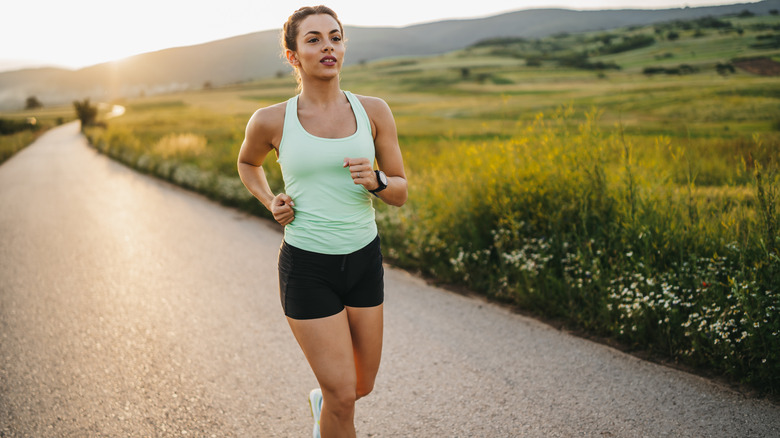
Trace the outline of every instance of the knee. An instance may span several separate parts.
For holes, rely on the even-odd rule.
[[[335,415],[340,418],[351,418],[354,414],[356,396],[356,392],[349,390],[340,390],[327,395],[331,395],[325,398],[325,402],[327,405],[329,410]]]

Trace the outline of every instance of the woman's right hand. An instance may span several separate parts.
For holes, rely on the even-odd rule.
[[[280,193],[273,199],[271,211],[274,218],[280,225],[285,226],[293,221],[294,217],[294,203],[290,197],[286,194]]]

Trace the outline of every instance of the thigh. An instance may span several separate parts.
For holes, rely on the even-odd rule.
[[[368,394],[373,388],[380,364],[383,340],[383,304],[373,307],[346,307],[352,343],[355,364],[357,392],[358,396]]]
[[[318,381],[323,392],[334,394],[343,391],[355,391],[356,385],[355,360],[351,333],[346,309],[336,314],[328,317],[304,320],[287,318],[290,327]]]

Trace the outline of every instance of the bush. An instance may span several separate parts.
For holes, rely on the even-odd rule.
[[[729,74],[729,73],[733,74],[737,71],[736,70],[733,64],[729,63],[718,63],[715,68],[718,74],[725,75]]]
[[[676,67],[668,67],[648,66],[643,69],[643,74],[650,76],[656,74],[679,75],[685,75],[692,74],[698,72],[698,68],[687,64],[681,64]]]
[[[542,61],[540,57],[536,56],[530,56],[525,58],[525,65],[529,67],[538,67],[542,65]]]
[[[25,108],[25,109],[29,110],[36,109],[43,107],[43,105],[35,96],[31,96],[26,99]]]
[[[88,98],[83,101],[73,101],[74,108],[76,112],[77,117],[80,121],[82,130],[86,128],[95,124],[97,116],[97,107],[90,104],[90,100]]]
[[[615,54],[647,47],[655,43],[655,39],[653,36],[645,34],[640,34],[638,35],[624,37],[621,42],[614,44],[607,44],[599,49],[599,54]]]
[[[588,58],[587,54],[581,53],[576,53],[572,54],[566,55],[557,58],[559,65],[567,67],[570,67],[587,70],[605,70],[609,69],[620,70],[620,66],[613,62],[606,63],[601,61],[591,62]]]
[[[37,129],[37,125],[26,120],[10,119],[4,119],[0,118],[0,135],[10,135],[22,131],[33,130]]]
[[[492,38],[481,40],[475,43],[470,46],[475,48],[479,47],[483,47],[498,46],[505,47],[516,44],[528,42],[525,38],[519,37],[499,37],[497,38]]]
[[[411,186],[408,204],[400,211],[379,208],[378,217],[388,255],[402,266],[415,268],[448,282],[463,284],[496,299],[508,301],[549,317],[560,318],[589,331],[613,336],[634,347],[650,350],[696,366],[705,365],[771,391],[780,390],[780,284],[780,239],[777,234],[780,180],[773,162],[765,175],[755,173],[755,199],[761,199],[762,218],[751,213],[747,205],[698,195],[692,179],[682,186],[669,181],[669,162],[638,160],[633,154],[649,146],[631,144],[617,134],[602,134],[596,127],[597,114],[591,114],[586,122],[571,126],[564,111],[551,119],[541,117],[508,140],[453,145],[427,161],[430,165],[414,178],[427,184]],[[679,151],[669,160],[690,162]]]
[[[16,153],[34,141],[36,135],[33,131],[25,130],[11,134],[0,136],[0,163],[2,163],[11,157]]]

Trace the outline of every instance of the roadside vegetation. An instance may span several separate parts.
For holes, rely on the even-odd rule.
[[[59,125],[74,118],[71,109],[64,107],[46,108],[34,97],[27,99],[27,109],[19,112],[5,113],[0,112],[0,165],[20,150],[29,145],[44,132],[52,127]]]
[[[389,260],[445,284],[460,285],[573,328],[619,341],[623,346],[725,376],[771,394],[780,392],[780,166],[780,78],[770,69],[780,61],[780,18],[775,15],[724,17],[531,40],[507,39],[482,42],[464,50],[430,58],[392,59],[346,68],[342,88],[385,98],[395,112],[410,183],[409,203],[400,210],[377,204],[378,220]],[[131,166],[261,216],[270,217],[243,187],[236,173],[236,159],[248,118],[256,108],[285,100],[296,92],[293,79],[276,77],[238,86],[122,101],[128,112],[105,127],[86,129],[94,147]],[[274,191],[283,189],[279,169],[272,156],[264,166]]]

